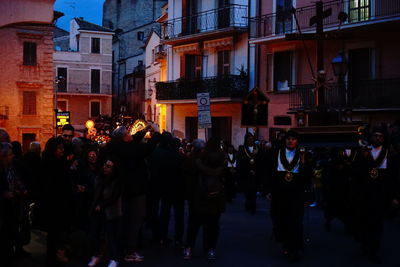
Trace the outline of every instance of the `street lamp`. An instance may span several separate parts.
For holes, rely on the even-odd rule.
[[[339,51],[338,55],[334,58],[333,58],[332,62],[331,62],[334,74],[336,76],[339,78],[342,77],[342,78],[346,75],[348,67],[348,64],[343,51]]]

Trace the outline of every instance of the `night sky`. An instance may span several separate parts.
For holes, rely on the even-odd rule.
[[[69,22],[72,18],[77,17],[83,17],[87,21],[100,25],[102,24],[102,7],[105,0],[56,0],[54,7],[54,10],[59,11],[64,13],[64,16],[60,18],[57,22],[57,26],[65,30],[69,31]]]

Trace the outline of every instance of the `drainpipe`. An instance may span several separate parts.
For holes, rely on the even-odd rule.
[[[247,53],[247,64],[248,82],[248,87],[250,84],[250,44],[248,40],[247,44],[248,48]],[[248,39],[249,41],[250,33],[250,17],[251,1],[253,0],[249,0],[248,3],[248,11],[247,18],[248,27],[247,29]],[[248,88],[248,92],[250,89],[251,88]]]
[[[173,135],[174,127],[174,104],[171,104],[171,132]]]

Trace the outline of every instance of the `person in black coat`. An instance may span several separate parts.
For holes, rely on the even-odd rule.
[[[283,253],[289,256],[289,260],[293,262],[299,260],[301,251],[304,249],[303,230],[303,222],[305,195],[305,190],[309,187],[310,181],[310,175],[306,164],[305,153],[298,148],[298,137],[297,133],[293,131],[289,131],[286,135],[285,140],[286,145],[277,150],[273,159],[275,163],[271,165],[270,175],[267,188],[269,192],[267,196],[271,201],[271,216],[273,227],[273,233],[276,241],[283,244]]]
[[[152,191],[158,192],[161,199],[161,205],[159,217],[159,240],[161,244],[168,245],[169,241],[168,236],[168,228],[171,208],[174,208],[175,224],[175,245],[179,246],[182,245],[182,241],[184,230],[184,183],[182,171],[182,165],[185,157],[179,152],[180,140],[172,137],[172,135],[168,132],[163,132],[158,146],[149,158],[149,164],[152,180]],[[160,203],[154,203],[158,206]]]
[[[398,162],[395,161],[386,144],[386,133],[385,129],[379,128],[375,128],[372,133],[371,140],[371,146],[361,148],[354,162],[352,186],[352,195],[354,199],[352,212],[353,216],[353,227],[355,238],[360,244],[361,248],[367,255],[369,260],[375,263],[382,262],[378,255],[383,229],[383,225],[386,207],[391,205],[395,206],[399,206],[399,193],[396,187],[396,181],[399,171]]]
[[[197,234],[201,226],[203,226],[203,245],[204,249],[207,253],[207,258],[213,261],[216,257],[215,251],[219,235],[220,222],[220,218],[225,209],[226,200],[225,193],[225,179],[227,170],[225,160],[225,156],[222,150],[218,139],[211,138],[207,143],[203,151],[199,157],[195,158],[193,169],[190,176],[187,177],[188,181],[188,190],[187,195],[191,196],[189,200],[189,222],[188,226],[186,247],[184,251],[184,259],[191,259],[193,247],[195,246]]]
[[[107,145],[105,151],[106,155],[113,157],[120,165],[121,181],[123,188],[122,197],[123,219],[123,223],[126,253],[125,261],[130,262],[140,262],[144,260],[144,257],[138,253],[138,249],[139,233],[145,219],[146,211],[146,194],[148,189],[149,175],[146,159],[154,149],[155,145],[151,138],[147,143],[143,142],[144,137],[147,131],[151,129],[151,124],[148,127],[132,136],[126,128],[122,126],[114,130],[112,134],[112,139]]]
[[[75,201],[76,205],[75,210],[75,221],[76,227],[81,230],[86,231],[88,230],[89,222],[89,210],[91,205],[93,201],[94,187],[95,183],[98,179],[101,170],[100,165],[98,159],[98,147],[94,145],[87,148],[83,153],[83,157],[79,161],[76,172],[74,176],[75,178],[74,182],[75,186]]]
[[[243,145],[239,147],[239,150],[237,160],[237,169],[239,178],[244,189],[246,199],[245,204],[245,211],[251,214],[256,214],[256,203],[257,191],[260,186],[261,177],[262,173],[260,163],[260,155],[258,146],[255,143],[254,137],[251,133],[247,133],[245,136]]]
[[[63,266],[68,260],[66,253],[66,245],[71,226],[73,215],[73,194],[74,190],[68,162],[64,155],[64,147],[63,140],[59,137],[49,139],[46,144],[42,159],[42,166],[43,174],[38,186],[41,190],[38,196],[37,207],[39,224],[42,229],[47,231],[47,251],[46,266],[52,267]]]
[[[100,218],[104,216],[105,223],[104,224],[110,262],[108,266],[117,267],[122,257],[122,246],[121,242],[122,230],[122,185],[118,165],[112,158],[107,158],[104,163],[101,174],[96,185],[93,206],[90,212],[91,215]],[[88,265],[90,267],[95,266],[99,263],[101,258],[100,253],[99,244],[92,243],[94,247],[93,248],[95,253]],[[99,241],[97,236],[92,236],[95,238]]]
[[[10,264],[16,250],[21,249],[21,244],[18,239],[19,235],[19,229],[21,225],[21,218],[23,215],[23,200],[26,196],[27,192],[20,178],[18,172],[14,169],[13,160],[14,155],[12,151],[12,147],[10,143],[4,142],[0,142],[0,254],[2,262],[7,266]]]
[[[325,203],[324,210],[325,224],[325,228],[328,233],[331,229],[331,222],[335,217],[342,221],[345,227],[345,232],[350,234],[351,228],[351,224],[350,217],[351,213],[350,206],[351,201],[350,194],[350,190],[351,174],[354,161],[357,155],[357,149],[333,149],[330,154],[330,159],[323,171],[323,175],[326,179],[323,182],[323,192]]]

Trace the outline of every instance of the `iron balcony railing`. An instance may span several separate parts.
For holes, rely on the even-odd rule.
[[[247,6],[243,5],[232,4],[221,8],[200,12],[192,15],[173,19],[162,23],[162,40],[170,39],[199,33],[208,32],[231,27],[246,29],[248,25],[247,12]]]
[[[376,21],[396,17],[400,17],[400,0],[377,0],[371,1],[365,0],[336,0],[328,2],[324,2],[324,10],[332,8],[332,15],[324,19],[323,24],[328,27],[335,27],[339,26],[338,13],[343,12],[348,13],[348,18],[342,25],[348,25]],[[267,14],[250,18],[249,26],[250,30],[250,38],[258,38],[278,36],[288,33],[294,33],[298,32],[294,16],[289,9],[282,9],[275,13]],[[312,5],[296,8],[296,15],[301,30],[305,32],[314,30],[316,25],[310,25],[310,18],[316,15],[316,10],[315,5]]]
[[[238,98],[243,98],[248,91],[248,81],[247,76],[237,75],[226,75],[224,76],[196,79],[180,79],[176,81],[162,82],[156,83],[156,96],[157,100],[173,100],[196,99],[196,93],[209,92],[211,98],[223,97]]]
[[[57,90],[57,93],[61,93],[82,94],[112,94],[111,89],[111,84],[100,84],[97,86],[93,86],[92,88],[91,84],[87,83],[70,83],[66,82],[68,83],[56,83],[54,86],[56,92]]]
[[[400,78],[394,79],[383,79],[347,82],[342,84],[336,83],[328,83],[324,91],[324,106],[330,109],[345,109],[349,108],[354,109],[381,109],[400,108],[400,101],[397,100],[400,98]],[[297,110],[301,109],[308,110],[316,108],[316,94],[315,85],[311,84],[305,85],[293,85],[290,90],[289,97],[289,108],[292,110]]]

